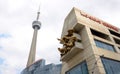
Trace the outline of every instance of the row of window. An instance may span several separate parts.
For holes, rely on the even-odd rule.
[[[66,74],[88,74],[88,71],[86,62],[83,62],[73,68],[66,72]]]
[[[96,46],[107,50],[114,51],[115,53],[115,50],[113,46],[113,45],[108,44],[100,41],[99,40],[95,40]]]
[[[110,30],[109,31],[110,33],[115,36],[120,38],[120,34],[114,31]],[[115,42],[115,43],[120,44],[120,39],[114,38],[113,38]]]
[[[101,32],[97,31],[93,29],[90,29],[92,34],[98,37],[102,38],[106,40],[111,41],[110,37],[108,36],[110,35],[107,35]],[[109,30],[111,34],[115,36],[120,37],[120,34],[111,30]],[[116,44],[120,44],[120,40],[118,39],[113,37],[114,40]]]
[[[120,74],[120,62],[118,61],[112,60],[105,58],[101,57],[102,62],[105,70],[106,74]],[[73,68],[66,72],[66,74],[89,74],[88,71],[86,62],[83,62]]]
[[[106,72],[106,74],[120,74],[120,62],[118,61],[108,59],[104,58],[101,58],[101,59],[103,63],[104,68]]]
[[[106,74],[120,74],[120,62],[116,61],[101,57],[102,62],[105,70],[106,72]],[[74,67],[65,73],[68,74],[89,74],[88,71],[87,65],[86,62],[83,62],[78,65]],[[115,53],[115,49],[113,45],[106,43],[103,42],[95,39],[94,41],[95,41],[97,47],[99,47],[107,50],[114,51]],[[111,40],[108,38],[110,37],[102,33],[95,31],[91,29],[92,34],[100,37],[107,40]],[[120,44],[120,43],[117,39],[116,41],[115,39],[116,43]]]
[[[109,31],[110,33],[115,36],[120,37],[120,34],[114,31],[110,30]]]
[[[90,29],[92,34],[96,36],[110,41],[110,37],[107,35],[98,31],[91,29]]]

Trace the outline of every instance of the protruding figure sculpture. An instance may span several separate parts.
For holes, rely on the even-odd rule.
[[[68,30],[68,34],[63,37],[63,38],[57,40],[59,40],[62,45],[63,43],[63,48],[58,48],[59,52],[60,51],[62,57],[64,55],[71,50],[71,48],[75,45],[75,41],[77,41],[77,39],[74,35],[73,37],[74,30],[73,29],[69,29],[71,30]]]

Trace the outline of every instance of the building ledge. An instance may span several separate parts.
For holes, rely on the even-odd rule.
[[[68,61],[78,53],[82,51],[83,50],[83,46],[82,43],[78,42],[75,42],[75,46],[67,53],[63,56],[62,56],[60,60],[64,62],[67,62]]]

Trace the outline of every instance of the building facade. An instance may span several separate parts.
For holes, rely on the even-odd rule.
[[[42,59],[37,61],[36,62],[29,66],[24,69],[21,73],[22,74],[60,74],[61,70],[61,66],[63,66],[61,64],[55,65],[56,64],[51,64],[45,65],[45,61],[46,60]]]
[[[62,65],[61,74],[120,74],[120,29],[108,23],[82,11],[76,8],[73,8],[66,18],[65,17],[61,38],[63,38],[68,34],[68,30],[73,29],[74,31],[73,36],[80,40],[75,41],[75,45],[68,51],[63,55],[62,54],[60,60],[62,61]],[[63,46],[64,48],[64,45]]]

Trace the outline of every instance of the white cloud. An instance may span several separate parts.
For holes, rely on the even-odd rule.
[[[72,8],[74,6],[100,18],[101,18],[106,21],[111,23],[116,26],[120,27],[119,25],[120,21],[119,23],[120,14],[119,16],[120,10],[120,1],[118,0],[111,0],[108,2],[104,0],[97,1],[95,0],[90,1],[90,0],[66,0],[4,0],[0,0],[0,11],[1,9],[0,18],[0,34],[8,34],[11,36],[7,38],[0,38],[0,47],[0,58],[4,59],[3,64],[0,64],[0,73],[5,74],[10,74],[8,73],[15,74],[19,74],[20,71],[25,68],[27,60],[30,47],[32,38],[33,31],[32,26],[32,21],[36,19],[36,12],[38,9],[38,8],[40,1],[41,1],[41,12],[40,19],[42,23],[42,26],[38,33],[37,48],[37,53],[36,58],[38,59],[42,58],[46,59],[47,63],[51,63],[51,62],[55,63],[59,63],[60,61],[59,57],[60,57],[59,53],[57,50],[58,47],[60,47],[60,45],[58,41],[57,42],[57,38],[60,38],[63,24],[65,18]]]

